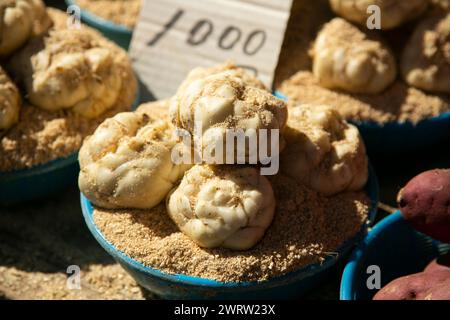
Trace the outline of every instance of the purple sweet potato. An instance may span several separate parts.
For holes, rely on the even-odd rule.
[[[436,169],[421,173],[408,182],[404,188],[400,190],[397,200],[403,217],[417,230],[435,239],[445,242],[450,242],[450,169]]]
[[[445,288],[439,288],[440,285],[444,284],[449,285],[448,281],[450,278],[450,271],[446,270],[442,271],[428,272],[423,272],[399,278],[394,280],[381,289],[373,298],[375,300],[419,300],[430,299],[430,293],[432,299],[438,299],[435,297],[443,297],[445,292]],[[450,293],[450,287],[446,288]]]
[[[446,270],[450,271],[450,253],[440,256],[433,260],[428,264],[424,270],[424,272],[433,272],[441,270]]]

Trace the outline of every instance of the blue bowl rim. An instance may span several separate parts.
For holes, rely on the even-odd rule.
[[[437,116],[423,119],[415,123],[408,121],[401,122],[395,121],[391,121],[384,123],[380,123],[373,121],[356,121],[348,119],[346,120],[353,124],[360,127],[365,128],[378,129],[382,129],[386,127],[395,127],[401,129],[408,127],[415,127],[415,126],[428,124],[433,125],[448,122],[450,126],[450,110],[444,112]],[[283,100],[287,101],[289,99],[279,91],[275,90],[274,93],[275,96]]]
[[[396,211],[383,219],[377,223],[367,235],[365,239],[361,242],[351,255],[345,267],[341,278],[340,295],[340,300],[353,300],[353,297],[351,296],[352,290],[352,286],[358,267],[360,259],[361,259],[365,256],[366,252],[365,248],[371,244],[384,230],[394,223],[398,221],[403,219],[400,211]]]
[[[263,281],[233,282],[225,282],[204,278],[179,274],[170,274],[155,268],[145,266],[114,247],[103,235],[97,227],[93,219],[93,207],[90,201],[80,192],[80,199],[82,211],[86,224],[94,237],[107,252],[112,256],[128,264],[148,276],[155,277],[168,281],[186,285],[219,288],[242,288],[260,285],[264,284],[269,285],[276,283],[282,283],[287,280],[293,278],[300,280],[316,274],[320,271],[324,270],[332,266],[336,262],[335,255],[328,255],[322,263],[318,263],[310,264],[302,268],[286,274]],[[339,255],[347,249],[351,249],[351,247],[359,242],[368,229],[374,222],[377,210],[379,191],[378,181],[374,170],[369,162],[369,179],[366,185],[367,192],[370,198],[371,202],[368,219],[361,227],[360,231],[341,245],[336,251]]]
[[[134,30],[130,28],[123,25],[117,24],[111,21],[102,18],[86,10],[81,9],[81,18],[85,20],[90,24],[96,28],[101,30],[102,29],[109,30],[107,31],[119,33],[126,36],[131,36]],[[77,5],[75,0],[65,0],[67,6],[73,5]]]
[[[340,300],[354,300],[353,295],[353,286],[360,262],[367,254],[367,249],[377,238],[381,237],[383,232],[394,224],[400,221],[405,221],[400,211],[398,210],[379,221],[369,232],[365,238],[355,249],[352,253],[342,273],[340,289]],[[431,239],[436,256],[439,254],[439,246],[443,244],[435,239]]]
[[[78,150],[64,157],[60,157],[49,161],[45,163],[30,167],[17,170],[2,172],[0,170],[0,183],[7,183],[8,181],[21,179],[33,176],[44,174],[73,164],[78,161]],[[135,110],[139,106],[140,102],[140,91],[139,84],[137,84],[136,95],[130,110]]]
[[[65,157],[61,157],[51,160],[48,162],[28,168],[17,170],[4,172],[0,172],[0,183],[7,183],[8,181],[20,179],[38,175],[47,173],[67,166],[76,163],[78,158],[78,151]]]

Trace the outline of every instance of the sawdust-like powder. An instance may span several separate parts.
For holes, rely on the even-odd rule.
[[[312,73],[308,71],[301,71],[283,82],[279,89],[282,93],[288,97],[290,105],[295,105],[299,103],[312,104],[323,104],[332,106],[336,108],[344,118],[356,121],[373,121],[379,123],[384,123],[392,121],[404,122],[409,121],[415,123],[423,119],[437,116],[442,113],[450,110],[450,97],[445,95],[440,95],[428,94],[420,90],[408,86],[403,82],[398,80],[381,94],[374,95],[366,94],[352,94],[340,91],[327,89],[320,86]]]
[[[369,208],[369,201],[364,192],[353,192],[340,194],[330,198],[323,197],[292,179],[280,174],[270,178],[278,202],[273,222],[260,242],[248,251],[233,251],[225,249],[205,249],[198,246],[178,230],[167,214],[164,203],[150,210],[109,210],[96,208],[94,212],[95,223],[107,240],[124,253],[147,266],[159,269],[170,274],[183,274],[222,281],[261,281],[288,273],[312,263],[321,263],[328,255],[335,255],[338,247],[346,240],[356,234],[366,220]]]
[[[96,300],[100,299],[111,300],[124,300],[126,299],[141,300],[145,298],[144,292],[133,279],[118,264],[106,265],[101,265],[97,264],[81,270],[81,280],[79,289],[72,289],[67,285],[68,281],[68,275],[62,272],[56,273],[34,272],[29,272],[13,267],[8,267],[0,266],[0,288],[7,289],[3,294],[12,299],[65,300]]]

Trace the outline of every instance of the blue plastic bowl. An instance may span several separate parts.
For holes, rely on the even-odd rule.
[[[93,206],[81,193],[81,206],[85,221],[90,231],[103,248],[142,286],[162,298],[169,299],[281,299],[299,296],[316,286],[325,279],[337,261],[348,255],[355,244],[362,240],[367,232],[368,225],[362,226],[358,234],[343,244],[337,251],[338,255],[328,256],[322,264],[312,264],[294,272],[262,282],[223,282],[180,274],[168,274],[156,269],[145,266],[117,249],[105,239],[95,224],[93,218]],[[369,179],[365,189],[371,200],[371,206],[369,216],[369,226],[373,223],[377,211],[378,195],[378,182],[373,168],[369,165]]]
[[[450,137],[450,110],[438,116],[422,120],[415,124],[411,122],[389,122],[383,125],[375,122],[360,122],[348,120],[348,121],[358,127],[369,153],[393,153],[410,152],[442,142]],[[287,101],[287,97],[275,90],[275,95],[279,98]]]
[[[71,185],[75,185],[77,180],[79,171],[78,156],[78,151],[69,156],[56,159],[44,164],[25,169],[8,172],[0,172],[0,205],[8,206],[39,199],[56,194],[66,189]],[[140,97],[139,88],[138,86],[135,100],[132,107],[133,110],[140,104]]]
[[[367,288],[366,283],[369,274],[367,274],[367,267],[371,265],[375,265],[380,267],[381,275],[381,283],[382,287],[391,281],[399,277],[415,273],[422,271],[429,262],[440,255],[450,251],[450,244],[443,244],[414,230],[403,218],[399,211],[397,211],[377,223],[364,240],[355,250],[345,268],[342,274],[340,296],[341,300],[368,300],[373,298],[377,290],[371,290]]]
[[[71,185],[74,185],[78,175],[79,169],[77,158],[78,158],[78,152],[67,157],[55,159],[45,164],[26,169],[8,172],[0,173],[0,204],[5,206],[18,204],[24,202],[39,199],[56,194],[67,188]]]
[[[81,10],[81,20],[88,25],[98,30],[106,37],[116,43],[124,49],[128,50],[130,42],[132,37],[133,29],[127,27],[122,25],[116,24],[110,21],[97,16],[85,10]],[[75,0],[65,0],[67,6],[77,5]]]

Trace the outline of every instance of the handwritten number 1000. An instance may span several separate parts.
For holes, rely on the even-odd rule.
[[[214,25],[209,19],[203,19],[196,22],[190,30],[189,35],[185,42],[192,46],[197,46],[206,42],[214,31]],[[262,30],[255,30],[246,36],[243,46],[243,52],[247,55],[255,55],[264,46],[266,39],[266,33]],[[223,30],[218,41],[218,47],[224,50],[231,50],[242,39],[242,32],[237,26],[229,26]],[[184,10],[179,9],[165,25],[163,29],[154,36],[148,43],[149,46],[153,46],[157,44],[160,39],[169,31],[184,14]]]

